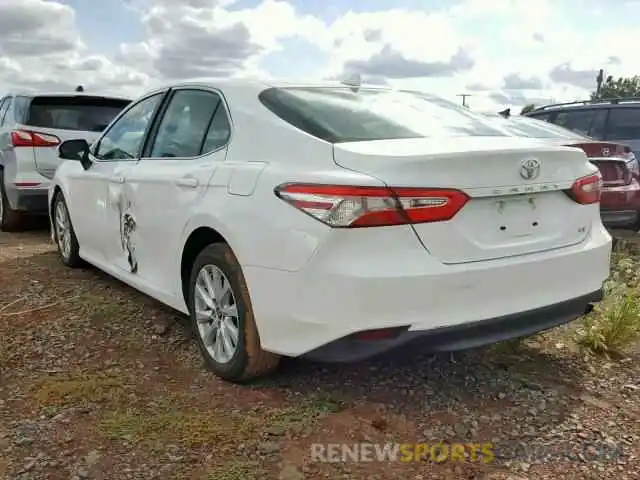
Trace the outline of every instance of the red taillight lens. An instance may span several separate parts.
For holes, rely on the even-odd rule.
[[[275,189],[276,195],[286,202],[328,225],[335,228],[384,226],[444,221],[453,218],[467,202],[469,198],[465,193],[457,190],[444,189],[392,187],[369,187],[313,184],[284,184]]]
[[[595,174],[583,177],[575,181],[571,188],[567,193],[575,202],[585,205],[597,203],[600,201],[602,182],[601,174]]]
[[[60,139],[53,135],[36,132],[25,130],[15,130],[11,132],[11,139],[13,147],[52,147],[60,144]]]

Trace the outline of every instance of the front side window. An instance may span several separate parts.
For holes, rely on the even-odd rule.
[[[97,158],[101,160],[120,160],[133,159],[138,157],[140,153],[146,132],[152,120],[156,110],[163,97],[164,93],[157,93],[142,100],[129,109],[114,123],[100,140],[94,153]]]
[[[287,88],[270,88],[260,93],[259,98],[262,104],[282,119],[307,133],[332,143],[359,141],[412,138],[435,138],[465,136],[506,136],[505,132],[491,125],[485,117],[440,98],[419,93],[365,88],[355,91],[347,87],[319,87],[313,88],[291,87]]]
[[[558,112],[553,122],[557,125],[584,135],[589,135],[593,124],[597,117],[598,110],[594,109],[580,109],[578,110],[567,110]]]
[[[150,158],[193,158],[212,150],[216,143],[216,137],[212,135],[211,131],[216,129],[221,120],[226,118],[226,112],[219,96],[212,92],[201,90],[177,90],[171,99],[167,109],[159,125],[157,134],[151,148]]]
[[[553,124],[524,117],[515,117],[508,119],[501,121],[505,129],[516,136],[546,139],[567,139],[584,140],[588,138],[580,134]]]

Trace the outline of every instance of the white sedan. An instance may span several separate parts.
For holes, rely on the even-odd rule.
[[[531,334],[577,319],[602,299],[602,284],[609,274],[611,240],[599,218],[600,175],[581,150],[510,136],[490,120],[444,100],[419,93],[333,83],[317,85],[270,84],[243,80],[206,80],[181,83],[149,92],[124,110],[91,146],[81,139],[64,142],[58,150],[64,161],[56,172],[49,196],[52,230],[62,261],[71,268],[87,262],[190,317],[207,367],[226,380],[242,381],[274,370],[281,355],[331,361],[355,361],[418,340],[426,351],[452,351]]]

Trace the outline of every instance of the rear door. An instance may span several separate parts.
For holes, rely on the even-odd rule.
[[[630,146],[635,156],[640,159],[640,106],[636,107],[626,106],[611,107],[606,134],[606,140],[622,143]]]
[[[135,236],[130,237],[136,258],[137,274],[157,291],[170,295],[174,294],[176,265],[172,261],[182,248],[181,241],[186,215],[202,198],[207,191],[208,182],[217,166],[226,159],[226,147],[231,131],[231,124],[225,103],[219,91],[191,87],[174,89],[168,101],[166,109],[155,125],[141,159],[126,175],[126,183],[130,189],[134,206],[132,213],[136,227]]]
[[[35,96],[31,100],[18,121],[21,125],[17,133],[20,139],[27,145],[32,144],[36,169],[43,176],[51,178],[60,162],[57,153],[57,146],[65,140],[83,138],[91,144],[98,139],[101,133],[130,101],[125,99],[84,95],[54,95],[50,96]]]

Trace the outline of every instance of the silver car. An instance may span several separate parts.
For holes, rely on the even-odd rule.
[[[120,111],[130,103],[130,99],[92,94],[85,92],[64,93],[8,94],[0,99],[0,231],[17,231],[23,229],[25,217],[30,214],[47,214],[47,193],[49,181],[61,161],[58,157],[57,146],[66,139],[84,138],[91,144]]]

